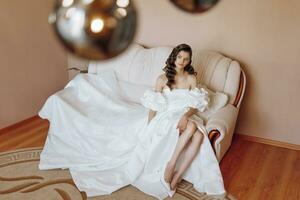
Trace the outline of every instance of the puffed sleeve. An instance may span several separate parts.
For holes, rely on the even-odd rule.
[[[209,96],[208,91],[203,88],[198,89],[197,87],[189,91],[188,104],[187,106],[191,107],[196,108],[201,112],[205,111],[208,107],[210,99]]]
[[[152,110],[157,111],[162,111],[166,109],[166,100],[162,93],[158,92],[155,92],[151,90],[146,90],[142,97],[140,99],[143,106]]]

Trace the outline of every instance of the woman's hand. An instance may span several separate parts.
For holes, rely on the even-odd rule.
[[[183,115],[180,119],[177,125],[177,129],[179,129],[179,134],[180,134],[186,129],[188,121],[188,117],[185,115]]]
[[[154,117],[155,117],[156,113],[157,112],[150,109],[148,115],[148,125]]]

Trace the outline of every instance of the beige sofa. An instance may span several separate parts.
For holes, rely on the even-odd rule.
[[[193,60],[192,64],[195,68],[197,72],[197,78],[200,83],[205,84],[208,88],[212,90],[226,93],[229,98],[227,105],[220,109],[210,116],[206,122],[206,128],[209,133],[209,137],[214,150],[219,161],[221,160],[231,144],[233,134],[239,110],[245,89],[246,83],[246,77],[238,62],[222,55],[216,52],[199,50],[193,49]],[[114,68],[121,87],[132,101],[139,102],[139,98],[146,89],[153,88],[158,75],[163,73],[162,69],[168,56],[173,47],[161,47],[145,48],[139,44],[134,44],[125,52],[116,58],[107,61],[89,62],[88,73],[92,73],[96,74],[107,68]]]

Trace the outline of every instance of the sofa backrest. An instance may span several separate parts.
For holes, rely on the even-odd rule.
[[[229,97],[229,102],[233,104],[239,89],[239,87],[241,72],[240,64],[236,61],[224,56],[217,52],[201,50],[193,50],[193,62],[192,64],[197,72],[197,78],[198,82],[205,85],[210,89],[214,91],[225,92]]]
[[[147,49],[137,44],[133,44],[123,53],[119,56],[115,58],[105,61],[91,62],[89,65],[89,73],[100,73],[104,69],[109,68],[113,68],[116,72],[117,78],[122,81],[126,81],[131,83],[152,86],[155,84],[156,79],[159,74],[163,73],[162,69],[165,64],[165,62],[172,49],[171,47],[156,47]]]
[[[119,80],[147,86],[154,86],[157,76],[165,72],[162,70],[168,57],[172,50],[172,47],[161,47],[145,48],[137,44],[132,44],[123,54],[113,59],[107,61],[89,62],[89,73],[101,73],[101,70],[108,68],[112,68],[116,71],[116,75]],[[192,64],[197,72],[197,79],[199,83],[204,84],[209,88],[215,91],[223,92],[229,95],[229,102],[233,103],[238,92],[241,70],[239,63],[216,52],[193,49],[193,53]]]

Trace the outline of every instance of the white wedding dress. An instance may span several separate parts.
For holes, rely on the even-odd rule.
[[[161,93],[147,90],[141,99],[142,105],[130,102],[123,96],[113,72],[106,72],[100,75],[79,75],[70,82],[64,89],[49,97],[39,114],[43,118],[50,120],[50,127],[45,146],[42,152],[39,166],[40,170],[59,168],[68,168],[76,185],[80,191],[85,191],[89,197],[93,196],[109,194],[121,188],[130,184],[142,191],[159,199],[163,199],[174,194],[164,180],[164,169],[174,150],[179,136],[176,126],[181,116],[190,107],[197,108],[201,111],[205,110],[209,99],[204,88],[186,89],[166,89]],[[182,178],[191,182],[197,191],[215,195],[221,195],[227,193],[224,189],[223,181],[218,162],[209,141],[205,128],[198,116],[194,115],[189,118],[196,122],[198,127],[205,136],[198,154]],[[158,111],[156,115],[149,124],[147,124],[148,108]]]

